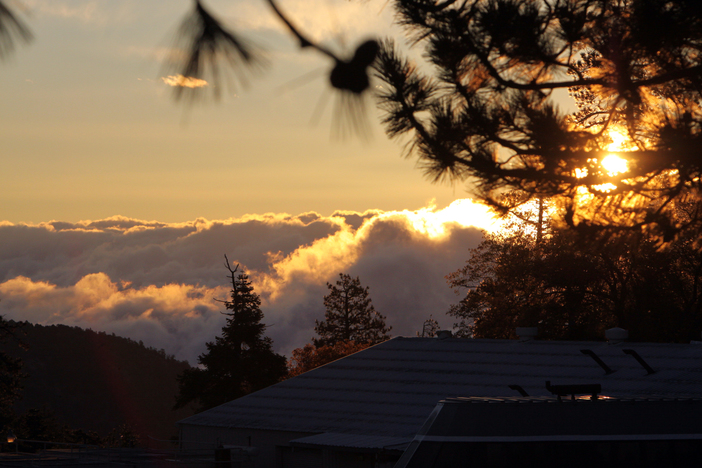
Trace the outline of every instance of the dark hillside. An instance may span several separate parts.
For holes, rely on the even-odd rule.
[[[132,426],[138,433],[164,439],[176,435],[175,422],[192,414],[192,410],[188,408],[172,411],[177,391],[176,376],[190,366],[184,361],[178,361],[161,350],[146,347],[132,340],[100,332],[62,325],[42,326],[26,322],[20,326],[18,335],[29,346],[28,350],[19,349],[15,343],[2,343],[0,347],[11,355],[20,357],[24,363],[23,372],[29,375],[24,381],[23,397],[16,405],[16,410],[20,415],[30,408],[46,408],[54,411],[59,422],[64,423],[75,429],[93,430],[103,435],[125,423]]]

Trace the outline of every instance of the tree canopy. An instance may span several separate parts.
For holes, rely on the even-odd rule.
[[[216,337],[214,342],[206,342],[207,352],[199,356],[198,361],[200,367],[185,370],[178,378],[179,392],[175,407],[180,408],[192,402],[198,402],[202,411],[214,407],[276,383],[284,377],[287,371],[285,357],[272,351],[272,339],[264,335],[266,325],[261,322],[264,316],[260,308],[261,300],[254,290],[248,277],[244,272],[237,274],[239,266],[232,268],[227,259],[225,264],[229,272],[232,287],[229,301],[224,301],[227,319],[221,335]]]
[[[25,376],[22,372],[22,363],[21,359],[11,356],[3,351],[0,351],[0,427],[7,424],[14,416],[13,405],[17,399],[21,398],[22,384],[22,380]],[[18,340],[15,332],[16,324],[9,322],[0,315],[0,343],[9,340]],[[18,341],[19,346],[22,341]]]
[[[346,341],[375,344],[388,339],[388,332],[393,328],[386,325],[384,316],[376,312],[369,296],[368,287],[362,287],[359,277],[353,278],[347,274],[340,273],[340,278],[334,285],[327,283],[329,294],[324,297],[324,304],[326,309],[324,321],[315,320],[315,331],[320,338],[313,338],[313,342],[316,347],[331,345]]]
[[[486,235],[484,241],[475,249],[464,267],[447,276],[448,284],[462,296],[461,300],[450,308],[448,314],[458,319],[458,335],[486,338],[515,338],[515,328],[521,326],[538,327],[540,337],[546,339],[590,340],[603,339],[605,329],[619,327],[629,330],[632,341],[688,342],[692,339],[699,339],[702,328],[702,256],[694,246],[694,237],[681,235],[665,250],[658,249],[654,240],[645,234],[629,235],[626,239],[612,238],[603,243],[592,245],[581,244],[572,231],[549,231],[538,243],[534,230],[526,230],[523,221],[505,231]]]
[[[370,346],[370,343],[358,343],[351,341],[340,341],[332,345],[326,345],[318,347],[308,343],[304,347],[293,350],[290,360],[288,362],[288,377],[293,377],[362,350]]]
[[[585,233],[643,231],[654,232],[657,242],[667,243],[686,227],[702,230],[702,211],[698,202],[701,180],[702,111],[700,107],[702,76],[702,5],[696,0],[393,0],[397,22],[404,27],[413,47],[421,48],[427,63],[416,64],[407,59],[393,41],[366,40],[348,57],[341,57],[306,34],[271,0],[264,0],[302,48],[314,49],[332,62],[328,81],[342,96],[348,124],[360,132],[363,126],[361,97],[376,89],[388,136],[409,138],[408,151],[432,180],[464,181],[474,195],[505,212],[524,200],[506,203],[502,193],[517,189],[530,197],[550,197],[558,207],[556,222]],[[243,82],[266,62],[251,42],[226,26],[199,0],[195,0],[193,9],[183,22],[171,64],[184,76],[211,80],[216,92],[226,86],[227,77]],[[7,56],[15,43],[31,37],[23,22],[0,0],[0,58]],[[692,215],[683,220],[675,215],[677,204],[696,203]],[[568,94],[576,100],[578,112],[565,111],[556,103]],[[371,87],[371,68],[383,85]],[[177,88],[177,96],[204,90]],[[618,158],[617,169],[612,169],[612,153]]]
[[[415,65],[401,55],[391,41],[381,49],[376,73],[384,82],[380,97],[389,136],[408,135],[410,151],[431,179],[467,181],[476,195],[503,211],[515,206],[501,198],[504,191],[518,189],[528,197],[550,196],[558,206],[558,222],[585,232],[650,230],[666,243],[684,226],[694,226],[698,231],[702,220],[698,206],[685,222],[675,216],[676,202],[697,201],[701,182],[702,113],[700,106],[702,75],[702,4],[692,0],[464,0],[395,0],[398,19],[429,62],[429,67]],[[580,109],[574,116],[558,108],[559,90],[570,91]],[[612,152],[625,160],[625,168],[613,171],[606,161]]]

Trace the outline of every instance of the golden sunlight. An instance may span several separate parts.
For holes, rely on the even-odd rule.
[[[606,135],[610,138],[612,142],[607,146],[607,150],[613,152],[624,151],[630,148],[630,140],[624,129],[609,129]]]
[[[501,223],[493,212],[485,205],[475,202],[470,199],[458,199],[445,208],[436,212],[436,206],[431,206],[414,211],[390,212],[385,214],[389,216],[400,214],[406,217],[416,232],[420,232],[432,238],[440,237],[446,234],[446,225],[457,224],[463,227],[471,227],[492,231],[499,229]]]
[[[606,150],[613,152],[608,154],[600,161],[593,159],[589,159],[587,163],[603,168],[610,177],[625,173],[629,170],[628,160],[616,153],[626,152],[637,149],[628,137],[625,130],[618,128],[610,128],[606,135],[609,139],[610,143],[606,145]],[[616,189],[615,185],[611,183],[604,183],[590,187],[594,190],[606,193]],[[588,168],[575,168],[574,175],[577,178],[583,178],[589,175]],[[583,190],[586,190],[583,186]]]
[[[161,77],[162,81],[169,86],[178,87],[196,88],[208,86],[208,82],[204,80],[192,77],[186,77],[182,75],[178,74],[179,75],[170,75],[166,77]]]
[[[611,141],[607,146],[607,150],[613,153],[630,151],[636,149],[626,132],[623,128],[612,127],[608,129],[607,135]],[[627,160],[616,154],[608,154],[601,162],[602,167],[612,176],[629,171]]]
[[[601,164],[611,177],[612,176],[629,171],[628,170],[628,165],[627,161],[623,158],[615,154],[608,154],[601,162]]]

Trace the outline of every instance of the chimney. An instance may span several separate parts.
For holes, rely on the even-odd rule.
[[[444,340],[442,339],[452,338],[452,334],[451,330],[440,330],[436,332],[436,338]]]
[[[522,342],[534,340],[537,335],[538,331],[538,327],[516,327],[516,333],[520,342],[521,340]]]
[[[622,343],[628,339],[628,331],[619,327],[615,327],[605,331],[605,336],[608,342],[608,344],[612,345]]]

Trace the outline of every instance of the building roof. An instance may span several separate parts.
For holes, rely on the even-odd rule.
[[[330,447],[356,450],[360,451],[367,450],[377,450],[381,449],[388,450],[404,451],[407,447],[410,441],[405,437],[395,437],[353,434],[323,433],[297,439],[290,442],[292,446],[307,447],[317,448],[318,447]]]
[[[439,403],[396,464],[395,468],[426,468],[464,465],[466,459],[476,466],[517,466],[527,460],[529,466],[561,466],[566,459],[568,466],[597,467],[617,467],[623,464],[622,453],[626,453],[626,465],[640,467],[681,466],[698,466],[702,439],[702,399],[642,398],[575,399],[537,398],[471,398],[446,399]]]
[[[507,397],[520,395],[509,385],[520,385],[529,396],[551,396],[545,385],[546,380],[554,385],[601,384],[601,395],[619,397],[632,395],[680,398],[702,396],[702,344],[672,344],[584,342],[417,338],[398,337],[306,373],[183,420],[179,424],[298,432],[354,434],[413,438],[439,401],[451,397]],[[655,372],[650,374],[626,349],[633,349]],[[589,349],[613,372],[607,374],[592,356],[580,352]]]

